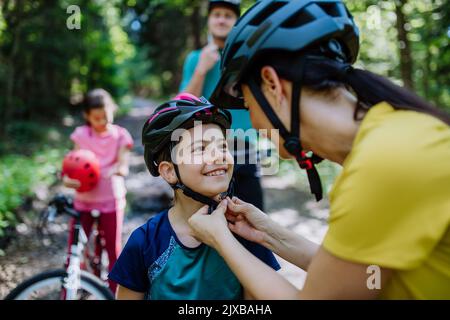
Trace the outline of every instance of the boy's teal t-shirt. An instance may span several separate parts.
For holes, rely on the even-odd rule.
[[[169,246],[161,257],[160,261],[156,261],[149,270],[151,285],[149,293],[149,298],[155,300],[171,300],[182,299],[193,300],[202,299],[219,300],[223,299],[230,300],[237,300],[242,298],[242,288],[238,280],[215,250],[205,245],[201,245],[197,248],[188,248],[184,247],[173,237],[171,237]]]
[[[168,210],[157,215],[133,232],[109,275],[110,279],[127,288],[139,292],[144,292],[147,299],[160,300],[234,300],[242,299],[242,287],[238,280],[229,268],[221,256],[212,248],[204,244],[194,248],[187,248],[179,240],[168,219]],[[238,237],[236,238],[251,252],[261,260],[276,270],[280,267],[273,254],[266,248]]]
[[[187,57],[184,64],[183,68],[183,72],[182,79],[179,90],[181,92],[186,88],[190,81],[194,73],[196,67],[200,58],[201,50],[195,50],[190,53]],[[202,94],[205,98],[209,99],[213,92],[220,79],[221,72],[220,69],[220,60],[214,66],[207,74],[204,82]],[[249,112],[247,110],[235,109],[229,109],[232,115],[232,122],[231,129],[241,129],[246,130],[252,128]]]

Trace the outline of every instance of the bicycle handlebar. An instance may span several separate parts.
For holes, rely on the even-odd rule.
[[[73,208],[73,204],[72,199],[62,194],[57,194],[49,203],[49,207],[54,207],[56,212],[52,212],[52,218],[59,214],[67,214],[75,218],[79,218],[80,217],[80,213],[74,209]]]

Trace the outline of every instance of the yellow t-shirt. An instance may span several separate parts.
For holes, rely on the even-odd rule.
[[[381,103],[372,107],[363,120],[354,142],[352,150],[344,162],[342,172],[336,181],[330,194],[330,209],[329,228],[323,243],[324,248],[337,257],[353,262],[389,268],[395,270],[391,280],[381,289],[379,299],[450,299],[450,127],[440,120],[428,115],[412,111],[394,110],[388,103]]]

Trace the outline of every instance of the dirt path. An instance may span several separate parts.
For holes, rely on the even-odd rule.
[[[5,255],[0,258],[0,300],[19,283],[31,276],[43,271],[61,267],[64,262],[67,239],[67,217],[61,217],[51,226],[50,235],[39,238],[33,226],[19,225],[17,228],[19,235],[5,250]],[[124,221],[123,234],[123,240],[125,243],[131,232],[153,215],[170,203],[171,188],[160,178],[154,178],[147,172],[142,155],[143,151],[140,138],[142,125],[155,106],[156,102],[139,99],[135,99],[135,106],[127,116],[120,119],[116,122],[127,128],[135,139],[135,146],[131,157],[130,174],[126,180],[128,192],[128,211]],[[326,200],[319,204],[315,203],[310,195],[298,190],[295,185],[292,175],[283,176],[265,176],[262,180],[265,198],[266,210],[272,219],[314,241],[321,242],[326,231],[327,205]],[[283,269],[279,272],[296,286],[301,288],[306,274],[298,268],[277,256]]]

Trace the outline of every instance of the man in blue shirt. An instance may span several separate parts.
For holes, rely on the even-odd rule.
[[[210,97],[220,78],[220,53],[224,46],[228,35],[240,14],[240,0],[210,0],[208,11],[208,44],[200,50],[196,50],[189,53],[184,62],[182,79],[179,90],[181,92],[188,92],[198,96]],[[247,130],[252,128],[249,114],[247,110],[238,109],[230,111],[232,115],[232,121],[231,130],[242,129],[233,135],[234,141],[228,144],[233,145],[235,165],[234,173],[235,185],[235,195],[242,200],[253,204],[263,211],[263,194],[260,179],[260,172],[256,157],[256,145],[257,137],[256,132],[245,134]]]

